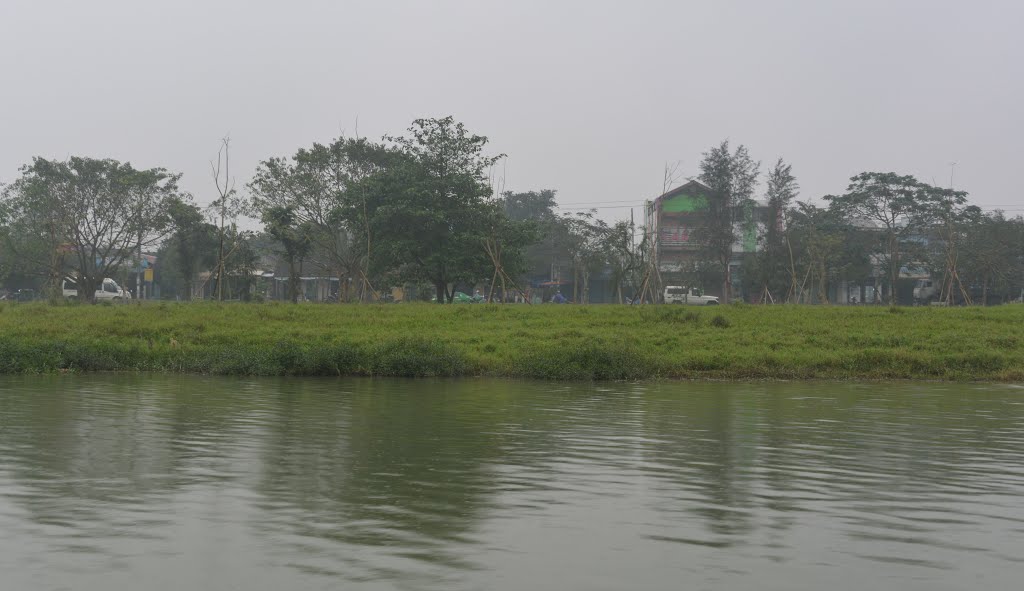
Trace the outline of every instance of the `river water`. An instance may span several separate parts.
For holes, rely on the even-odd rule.
[[[559,384],[492,380],[240,379],[175,376],[96,376],[0,377],[0,587],[6,590],[555,589],[1019,589],[1024,571],[1024,388],[1005,385],[893,384]]]

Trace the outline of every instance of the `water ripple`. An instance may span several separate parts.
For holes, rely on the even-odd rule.
[[[0,570],[13,588],[131,589],[144,579],[154,588],[324,589],[342,587],[432,589],[612,588],[661,589],[687,581],[700,588],[966,588],[1014,588],[1023,556],[1019,542],[1024,534],[1024,388],[1004,386],[780,384],[556,384],[483,380],[262,380],[114,375],[0,378]]]

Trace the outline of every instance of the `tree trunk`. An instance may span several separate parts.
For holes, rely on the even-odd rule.
[[[888,298],[890,306],[896,306],[896,288],[899,275],[899,257],[898,240],[892,246],[890,250],[891,255],[890,266],[890,281]]]
[[[300,279],[298,275],[298,271],[296,267],[294,257],[288,257],[289,277],[289,298],[292,303],[296,304],[298,300],[298,286]]]
[[[339,279],[338,302],[348,302],[350,297],[349,290],[349,282],[347,278],[343,274],[339,274]]]
[[[80,301],[90,304],[96,304],[96,280],[92,277],[83,277],[78,278],[77,284],[78,286],[78,297]]]
[[[216,294],[216,298],[219,302],[223,300],[224,262],[224,238],[223,215],[222,213],[220,233],[219,238],[217,272]]]
[[[824,304],[830,304],[827,292],[827,275],[824,262],[819,262],[818,279],[818,291],[819,303]]]
[[[58,249],[54,249],[53,253],[51,253],[49,275],[47,283],[47,296],[51,303],[55,303],[63,297],[63,255]]]
[[[436,302],[440,304],[445,303],[446,295],[446,288],[444,282],[435,282],[436,294]]]

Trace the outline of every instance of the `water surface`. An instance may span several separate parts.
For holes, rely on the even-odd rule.
[[[0,569],[4,589],[132,590],[137,589],[786,589],[1017,589],[1024,569],[1024,389],[1011,386],[927,384],[559,384],[485,380],[440,381],[223,378],[104,375],[0,378]]]

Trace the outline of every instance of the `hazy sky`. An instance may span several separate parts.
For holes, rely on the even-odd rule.
[[[161,166],[184,174],[183,185],[203,204],[214,195],[208,165],[225,133],[232,137],[234,174],[242,187],[259,160],[355,131],[372,138],[403,132],[414,118],[452,115],[491,140],[493,151],[507,153],[505,188],[516,190],[554,188],[564,206],[599,204],[602,218],[629,216],[628,207],[660,193],[664,163],[680,161],[683,176],[694,176],[702,151],[725,138],[746,145],[766,169],[779,155],[792,163],[806,200],[845,190],[849,176],[865,170],[892,170],[948,186],[951,162],[957,162],[954,182],[982,206],[1024,211],[1020,173],[1024,132],[1024,3],[1013,1],[633,1],[375,2],[264,0],[0,0],[0,181],[10,182],[34,155],[56,158],[80,155],[128,160],[138,167]]]

